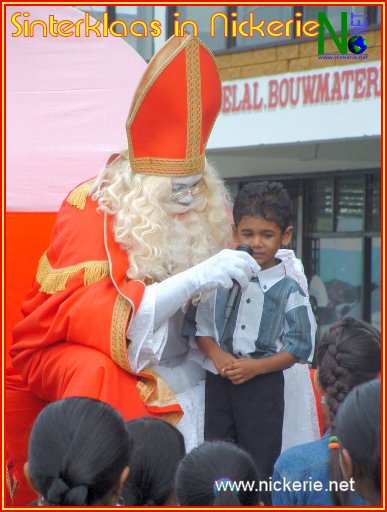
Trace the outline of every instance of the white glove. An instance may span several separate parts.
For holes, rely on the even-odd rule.
[[[260,269],[259,265],[256,262],[250,255],[245,252],[226,249],[192,268],[171,277],[160,283],[156,283],[152,285],[156,290],[154,330],[158,329],[163,323],[176,313],[176,311],[194,295],[201,291],[207,292],[215,289],[221,287],[228,289],[233,286],[233,279],[237,281],[240,285],[242,290],[246,289],[253,273],[257,273]]]

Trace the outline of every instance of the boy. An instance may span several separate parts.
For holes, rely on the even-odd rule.
[[[224,326],[224,312],[229,292],[219,287],[208,301],[199,303],[196,316],[196,342],[206,358],[203,365],[208,370],[206,376],[205,417],[205,439],[231,439],[247,450],[253,457],[264,478],[268,479],[272,474],[275,461],[280,454],[284,411],[284,381],[283,370],[299,362],[307,363],[313,347],[315,322],[308,298],[298,283],[286,274],[284,262],[276,258],[277,251],[290,243],[292,235],[290,198],[281,184],[274,182],[254,182],[246,185],[236,196],[233,211],[234,222],[233,229],[234,241],[239,244],[248,244],[253,250],[253,257],[262,269],[250,282],[246,291],[240,293],[226,326]],[[223,333],[220,340],[219,333]]]

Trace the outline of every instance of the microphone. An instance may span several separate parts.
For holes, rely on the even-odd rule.
[[[228,298],[225,309],[224,316],[224,320],[223,329],[219,341],[221,341],[223,337],[226,328],[230,317],[233,310],[236,304],[238,296],[240,292],[240,286],[238,282],[233,279],[234,284],[229,293]],[[235,250],[247,252],[251,256],[253,256],[253,249],[248,245],[244,244],[240,244]]]

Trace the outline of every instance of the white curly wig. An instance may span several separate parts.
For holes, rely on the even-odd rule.
[[[204,188],[187,206],[174,202],[167,202],[172,190],[172,178],[133,173],[128,160],[120,156],[100,172],[91,193],[94,200],[98,200],[99,210],[115,216],[114,229],[115,239],[128,254],[129,262],[128,277],[132,279],[141,279],[148,278],[160,281],[189,268],[201,262],[224,248],[232,245],[231,221],[227,213],[230,209],[230,199],[224,184],[212,167],[207,162],[203,174]]]

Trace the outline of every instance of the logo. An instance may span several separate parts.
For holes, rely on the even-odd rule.
[[[354,35],[349,39],[348,44],[348,49],[354,54],[361,54],[366,50],[367,46],[367,42],[365,38],[359,35]]]
[[[319,58],[352,59],[360,58],[365,60],[368,56],[363,54],[367,50],[366,30],[368,26],[367,17],[365,14],[350,13],[350,24],[348,28],[348,12],[341,12],[341,24],[340,33],[338,34],[328,18],[326,12],[318,12],[318,19],[319,26],[318,31],[318,54]],[[337,49],[336,53],[325,53],[325,47],[328,41],[332,41]],[[326,30],[331,38],[325,38]]]

